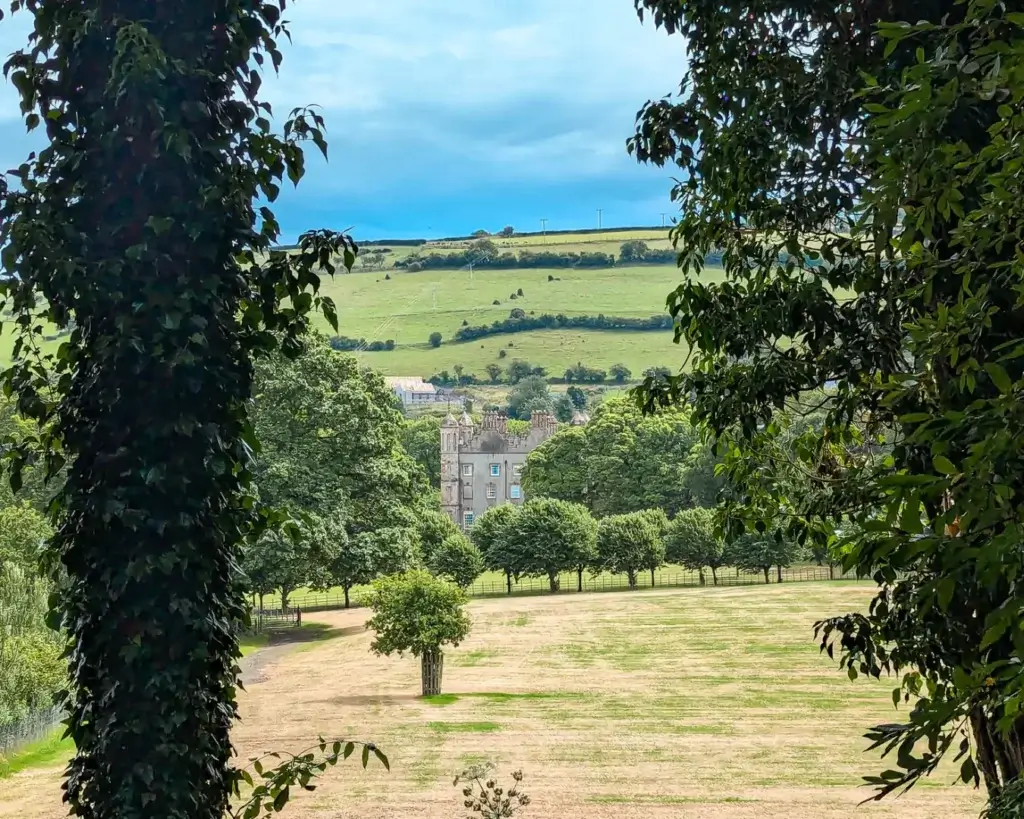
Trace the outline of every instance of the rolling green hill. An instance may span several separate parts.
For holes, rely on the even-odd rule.
[[[515,358],[525,359],[557,376],[577,362],[602,369],[623,362],[638,377],[645,368],[657,366],[679,367],[686,351],[673,343],[671,332],[606,331],[582,329],[553,329],[492,336],[468,342],[452,341],[454,335],[464,324],[476,326],[507,318],[514,307],[529,314],[604,315],[642,318],[664,313],[666,296],[679,282],[679,271],[672,265],[649,265],[600,268],[514,269],[431,269],[414,272],[394,268],[395,261],[416,254],[449,253],[467,246],[466,241],[442,241],[413,246],[366,246],[365,251],[387,249],[385,268],[376,270],[357,262],[354,272],[324,282],[324,292],[337,302],[341,335],[371,341],[393,339],[397,346],[391,351],[356,353],[361,362],[391,375],[427,376],[458,365],[484,379],[487,363],[506,364]],[[622,242],[642,238],[652,250],[669,248],[667,230],[608,231],[603,233],[531,235],[511,238],[489,237],[501,251],[603,252],[617,255]],[[9,357],[11,344],[8,324],[0,340],[0,356]],[[428,337],[438,331],[445,339],[439,348],[429,346]],[[329,335],[334,333],[321,317],[317,326]],[[522,298],[509,299],[521,288]],[[43,348],[57,344],[51,341],[42,343]],[[708,277],[719,272],[709,268]]]

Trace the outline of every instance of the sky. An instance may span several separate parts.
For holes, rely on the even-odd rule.
[[[294,191],[288,184],[274,207],[287,243],[307,229],[350,229],[357,240],[454,236],[511,225],[521,231],[539,230],[542,217],[548,230],[598,227],[598,212],[603,226],[660,225],[663,212],[671,219],[671,170],[640,166],[624,149],[642,103],[675,91],[685,68],[684,42],[638,20],[631,0],[488,0],[476,3],[447,0],[389,0],[385,2],[352,2],[348,0],[293,0],[287,11],[293,43],[283,45],[284,61],[279,76],[267,75],[262,93],[280,120],[297,105],[318,104],[326,120],[330,159],[325,164],[310,145],[308,174]],[[39,143],[37,133],[26,134],[14,90],[0,78],[0,166],[14,168]],[[24,44],[30,20],[23,13],[0,22],[0,53],[5,57]]]

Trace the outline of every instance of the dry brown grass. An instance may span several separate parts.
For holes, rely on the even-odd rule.
[[[243,719],[234,736],[243,757],[269,749],[298,750],[317,734],[374,740],[390,754],[391,774],[372,764],[364,773],[352,759],[327,774],[316,792],[297,797],[287,809],[287,819],[394,819],[411,816],[451,819],[464,814],[451,776],[467,763],[493,759],[503,773],[522,767],[533,804],[523,816],[599,819],[606,817],[797,817],[804,819],[851,816],[869,792],[858,785],[860,776],[881,771],[877,756],[864,754],[864,728],[894,719],[889,683],[850,682],[818,653],[810,631],[816,618],[864,605],[871,590],[848,584],[795,584],[780,586],[488,600],[473,603],[474,630],[468,642],[447,654],[444,698],[428,703],[418,697],[418,668],[414,659],[377,658],[368,653],[369,636],[358,629],[367,613],[355,611],[321,615],[342,630],[336,638],[298,647],[271,659],[241,699]],[[863,814],[880,817],[973,817],[981,810],[981,795],[952,782],[951,769],[901,798],[865,807]],[[0,818],[59,817],[59,769],[22,775],[6,782]]]

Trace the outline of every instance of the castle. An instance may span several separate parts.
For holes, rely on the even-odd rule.
[[[449,413],[441,427],[441,508],[456,524],[468,529],[480,515],[491,507],[506,503],[522,503],[521,474],[528,454],[556,432],[558,424],[552,413],[536,411],[531,414],[529,433],[523,436],[508,433],[506,415],[488,411],[484,413],[481,423],[477,426],[466,412],[458,421]]]

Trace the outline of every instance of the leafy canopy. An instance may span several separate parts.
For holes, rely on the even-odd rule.
[[[440,649],[445,645],[458,645],[468,635],[471,625],[470,618],[463,608],[468,599],[458,586],[435,577],[421,569],[376,579],[366,601],[374,613],[367,622],[366,627],[376,632],[370,649],[377,654],[385,655],[410,653],[417,657]]]
[[[875,578],[879,587],[867,614],[856,613],[821,623],[822,644],[851,675],[895,676],[894,700],[912,703],[902,720],[872,730],[873,746],[896,757],[890,770],[870,780],[880,796],[914,784],[952,750],[964,781],[984,783],[994,801],[1024,768],[1024,647],[1017,621],[1024,599],[1019,581],[1024,563],[1020,510],[1024,493],[1024,402],[1022,261],[1016,249],[1024,199],[1019,163],[1024,124],[1024,16],[1005,3],[940,0],[910,4],[870,2],[844,7],[779,0],[727,4],[637,0],[637,9],[686,39],[690,69],[678,96],[646,104],[629,147],[640,160],[675,166],[680,217],[673,231],[684,281],[668,298],[679,338],[692,350],[687,373],[647,381],[641,398],[648,409],[686,402],[732,455],[728,467],[741,492],[728,509],[733,531],[743,531],[765,513],[792,538],[821,545],[838,531],[844,532],[845,567]],[[761,458],[780,437],[779,410],[822,410],[821,430],[808,445],[788,449],[807,483],[789,481],[785,464]],[[717,250],[724,270],[719,282],[700,278],[704,255]],[[824,396],[808,409],[803,397],[828,385]],[[766,481],[741,465],[763,463]]]

